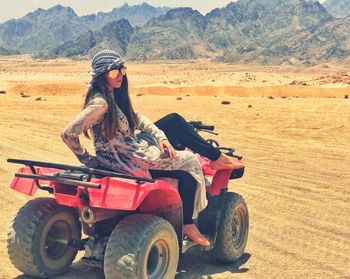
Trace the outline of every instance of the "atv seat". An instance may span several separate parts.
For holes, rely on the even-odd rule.
[[[153,179],[155,179],[162,180],[167,182],[172,185],[176,187],[177,190],[178,188],[178,179],[169,177],[157,177]],[[116,171],[103,166],[99,166],[99,167],[96,168],[98,169],[107,171],[111,171],[115,172]]]

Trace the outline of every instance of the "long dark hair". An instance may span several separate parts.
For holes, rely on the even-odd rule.
[[[103,74],[96,77],[94,77],[87,91],[83,107],[84,108],[88,105],[89,101],[98,93],[100,93],[107,103],[108,107],[106,115],[103,121],[103,132],[107,138],[112,138],[115,134],[116,130],[119,126],[115,104],[120,108],[127,118],[129,123],[129,128],[131,131],[133,133],[138,124],[138,119],[133,109],[130,98],[129,93],[128,82],[127,75],[124,75],[120,88],[114,89],[114,94],[112,95],[109,91],[107,87],[107,74]],[[83,131],[85,136],[90,139],[87,131]]]

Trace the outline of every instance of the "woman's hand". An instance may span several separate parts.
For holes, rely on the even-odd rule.
[[[85,165],[86,167],[91,168],[96,168],[101,165],[100,164],[100,163],[96,157],[89,154],[87,150],[85,149],[84,153],[81,155],[77,156],[77,157],[81,163]]]
[[[177,159],[176,151],[175,150],[168,140],[163,140],[159,143],[161,154],[164,155],[165,153],[165,147],[167,150],[168,156],[172,159]]]
[[[98,168],[100,166],[100,162],[99,161],[95,156],[91,156],[89,160],[90,161],[88,161],[85,163],[84,164],[86,167],[91,168]]]

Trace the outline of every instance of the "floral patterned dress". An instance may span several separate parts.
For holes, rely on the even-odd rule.
[[[101,164],[120,173],[150,178],[149,169],[166,170],[184,170],[191,174],[198,183],[195,199],[193,218],[197,218],[199,212],[203,210],[207,205],[204,176],[198,159],[196,155],[189,151],[176,151],[177,159],[172,159],[163,157],[159,148],[159,142],[167,138],[163,131],[154,125],[150,120],[140,113],[136,112],[139,124],[134,133],[130,130],[127,118],[120,108],[116,104],[117,117],[119,125],[114,137],[110,139],[105,136],[103,132],[103,121],[107,111],[108,105],[103,96],[95,93],[95,97],[91,100],[83,111],[77,115],[75,119],[69,123],[62,133],[62,139],[74,153],[78,158],[87,152],[80,143],[78,136],[88,129],[92,129],[95,152],[97,158]]]

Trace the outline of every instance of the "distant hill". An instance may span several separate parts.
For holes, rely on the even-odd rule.
[[[203,35],[206,29],[208,22],[207,18],[192,8],[177,8],[169,11],[164,15],[152,19],[132,36],[128,49],[128,58],[135,60],[160,59],[191,59],[210,55],[206,43],[203,39]]]
[[[310,61],[315,64],[320,61],[325,61],[336,60],[341,61],[344,59],[349,59],[350,57],[350,17],[347,17],[328,22],[311,33],[300,33],[296,36],[293,37],[293,48],[298,50],[299,57],[305,58],[306,61]]]
[[[338,18],[343,18],[349,16],[350,16],[350,0],[327,0],[323,5],[325,6],[327,10],[333,17]]]
[[[205,15],[191,8],[179,8],[167,10],[169,8],[155,8],[145,3],[137,6],[125,5],[108,13],[79,17],[69,8],[57,6],[47,11],[40,9],[18,20],[12,20],[0,26],[0,45],[10,49],[17,49],[21,52],[39,54],[42,58],[59,57],[89,57],[102,48],[115,48],[130,60],[188,59],[205,58],[231,63],[241,63],[311,65],[333,60],[342,62],[350,59],[350,17],[336,19],[319,2],[311,0],[239,0],[224,7],[215,9]],[[121,14],[132,17],[130,20],[118,18]],[[132,22],[142,25],[134,27]],[[155,13],[163,13],[152,18]],[[143,24],[148,17],[147,23]]]
[[[241,61],[248,62],[258,62],[262,64],[280,63],[294,61],[298,61],[301,63],[309,63],[314,57],[305,54],[305,46],[299,41],[299,37],[311,35],[317,30],[332,20],[331,16],[319,2],[310,2],[302,0],[240,0],[239,2],[232,3],[221,9],[216,9],[206,15],[211,22],[210,29],[207,30],[208,38],[212,48],[219,50],[223,50],[223,53],[217,57],[218,60],[229,62]],[[333,39],[331,36],[324,40],[329,41]]]
[[[231,63],[236,62],[267,64],[312,64],[331,59],[341,59],[346,56],[349,50],[348,39],[350,33],[345,31],[348,26],[347,21],[335,21],[323,6],[319,2],[299,0],[240,0],[220,9],[215,9],[205,16],[190,8],[180,8],[171,10],[165,15],[152,19],[132,36],[127,53],[129,59],[141,60],[152,59],[183,59],[205,57],[212,57],[218,60]],[[344,29],[345,35],[338,31]]]
[[[3,54],[3,56],[12,55],[19,55],[20,53],[20,52],[16,50],[12,50],[4,48],[5,47],[0,46],[0,53],[1,57]]]
[[[170,8],[156,8],[144,3],[142,5],[130,6],[126,4],[119,8],[114,9],[108,13],[99,13],[96,15],[92,15],[80,17],[76,14],[72,8],[66,7],[59,5],[53,7],[47,10],[41,9],[36,10],[19,19],[12,19],[0,25],[0,44],[9,48],[16,49],[23,53],[34,53],[45,52],[49,49],[55,48],[65,43],[76,39],[80,36],[85,34],[90,30],[94,31],[99,30],[108,23],[124,18],[133,24],[138,25],[142,25],[153,17],[165,13]]]
[[[111,12],[106,13],[100,12],[99,13],[85,16],[82,17],[82,21],[89,26],[90,29],[95,30],[99,30],[103,26],[110,22],[115,21],[122,19],[127,19],[133,27],[144,25],[148,20],[152,18],[166,13],[171,8],[165,7],[157,8],[145,3],[139,5],[131,6],[125,3],[124,5],[118,8],[114,8]]]
[[[81,22],[79,18],[71,8],[67,8],[59,5],[47,10],[39,9],[26,15],[26,16],[20,19],[12,19],[0,25],[0,44],[9,48],[16,49],[23,53],[35,53],[44,49],[55,47],[66,41],[74,39],[83,33],[87,28],[87,26]]]
[[[130,41],[130,38],[134,31],[134,29],[126,19],[111,22],[106,25],[99,31],[92,31],[90,30],[76,39],[71,41],[66,42],[60,46],[40,54],[41,58],[68,57],[77,57],[92,56],[100,50],[107,48],[111,48],[116,50],[123,55],[126,55],[127,47]]]

